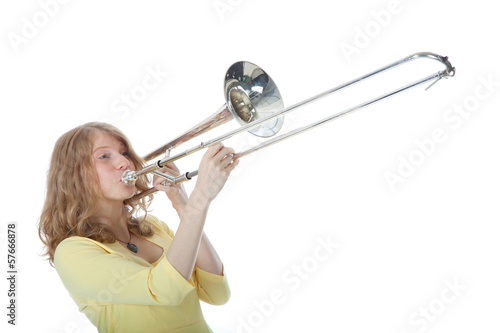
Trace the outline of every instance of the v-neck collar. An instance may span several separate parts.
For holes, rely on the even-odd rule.
[[[129,231],[142,238],[160,247],[163,251],[160,257],[154,262],[150,263],[145,259],[133,253],[124,247],[117,241],[115,243],[109,244],[109,247],[116,251],[137,262],[146,263],[144,264],[155,266],[161,260],[163,256],[165,256],[168,249],[170,245],[172,240],[168,237],[161,237],[156,233],[149,237],[145,238],[139,235],[133,231]]]

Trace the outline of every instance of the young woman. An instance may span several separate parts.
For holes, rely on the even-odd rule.
[[[40,238],[46,247],[46,254],[79,308],[101,332],[212,332],[202,316],[199,300],[216,305],[225,304],[231,296],[222,262],[203,230],[209,206],[223,187],[238,161],[228,156],[235,151],[220,144],[209,147],[199,166],[199,173],[194,190],[188,198],[182,185],[164,186],[161,178],[154,177],[153,185],[167,194],[181,219],[176,234],[163,222],[145,212],[152,198],[134,199],[134,194],[147,188],[146,180],[140,178],[134,186],[124,184],[121,179],[124,170],[138,170],[145,163],[133,150],[128,140],[117,128],[103,123],[88,123],[65,133],[55,145],[48,174],[46,199],[39,223]],[[178,176],[178,169],[172,164],[159,171]],[[138,211],[143,211],[145,215],[137,218]]]

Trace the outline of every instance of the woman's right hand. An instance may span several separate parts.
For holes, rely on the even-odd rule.
[[[198,177],[194,191],[197,191],[209,202],[213,201],[225,184],[231,172],[238,164],[239,160],[234,158],[229,154],[234,154],[234,150],[232,148],[226,147],[221,143],[217,143],[209,148],[203,157],[199,167]]]

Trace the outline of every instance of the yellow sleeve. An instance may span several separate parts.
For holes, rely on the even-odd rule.
[[[196,286],[199,299],[209,304],[216,305],[222,305],[228,302],[230,295],[230,290],[226,274],[223,266],[223,271],[222,276],[208,272],[196,266],[193,273],[196,276],[195,281],[197,281]],[[174,237],[174,233],[165,222],[155,218],[157,220],[151,221],[156,223],[173,239]]]
[[[157,218],[152,216],[151,220],[150,218],[150,222],[151,222],[163,231],[167,233],[172,239],[174,238],[174,234],[173,230],[171,230],[165,222],[160,220]]]
[[[209,304],[216,305],[222,305],[227,303],[231,295],[228,283],[226,274],[223,266],[222,276],[205,271],[195,265],[195,271],[197,282],[197,291],[199,299]]]
[[[96,242],[84,237],[69,237],[59,244],[55,252],[54,265],[65,286],[72,296],[78,298],[80,302],[93,303],[91,302],[148,305],[166,305],[175,306],[181,303],[185,296],[195,288],[169,263],[165,255],[155,267],[147,267],[139,265],[117,254],[108,252]]]

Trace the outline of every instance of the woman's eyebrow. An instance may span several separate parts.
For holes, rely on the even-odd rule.
[[[94,153],[99,150],[101,149],[105,149],[108,148],[108,149],[111,147],[107,146],[98,146],[100,147],[96,147],[93,151],[93,153]]]
[[[99,150],[102,149],[112,149],[112,147],[108,146],[98,146],[100,147],[96,147],[93,151],[93,153],[94,153]],[[122,143],[119,146],[120,151],[122,149],[128,150],[126,146]]]

